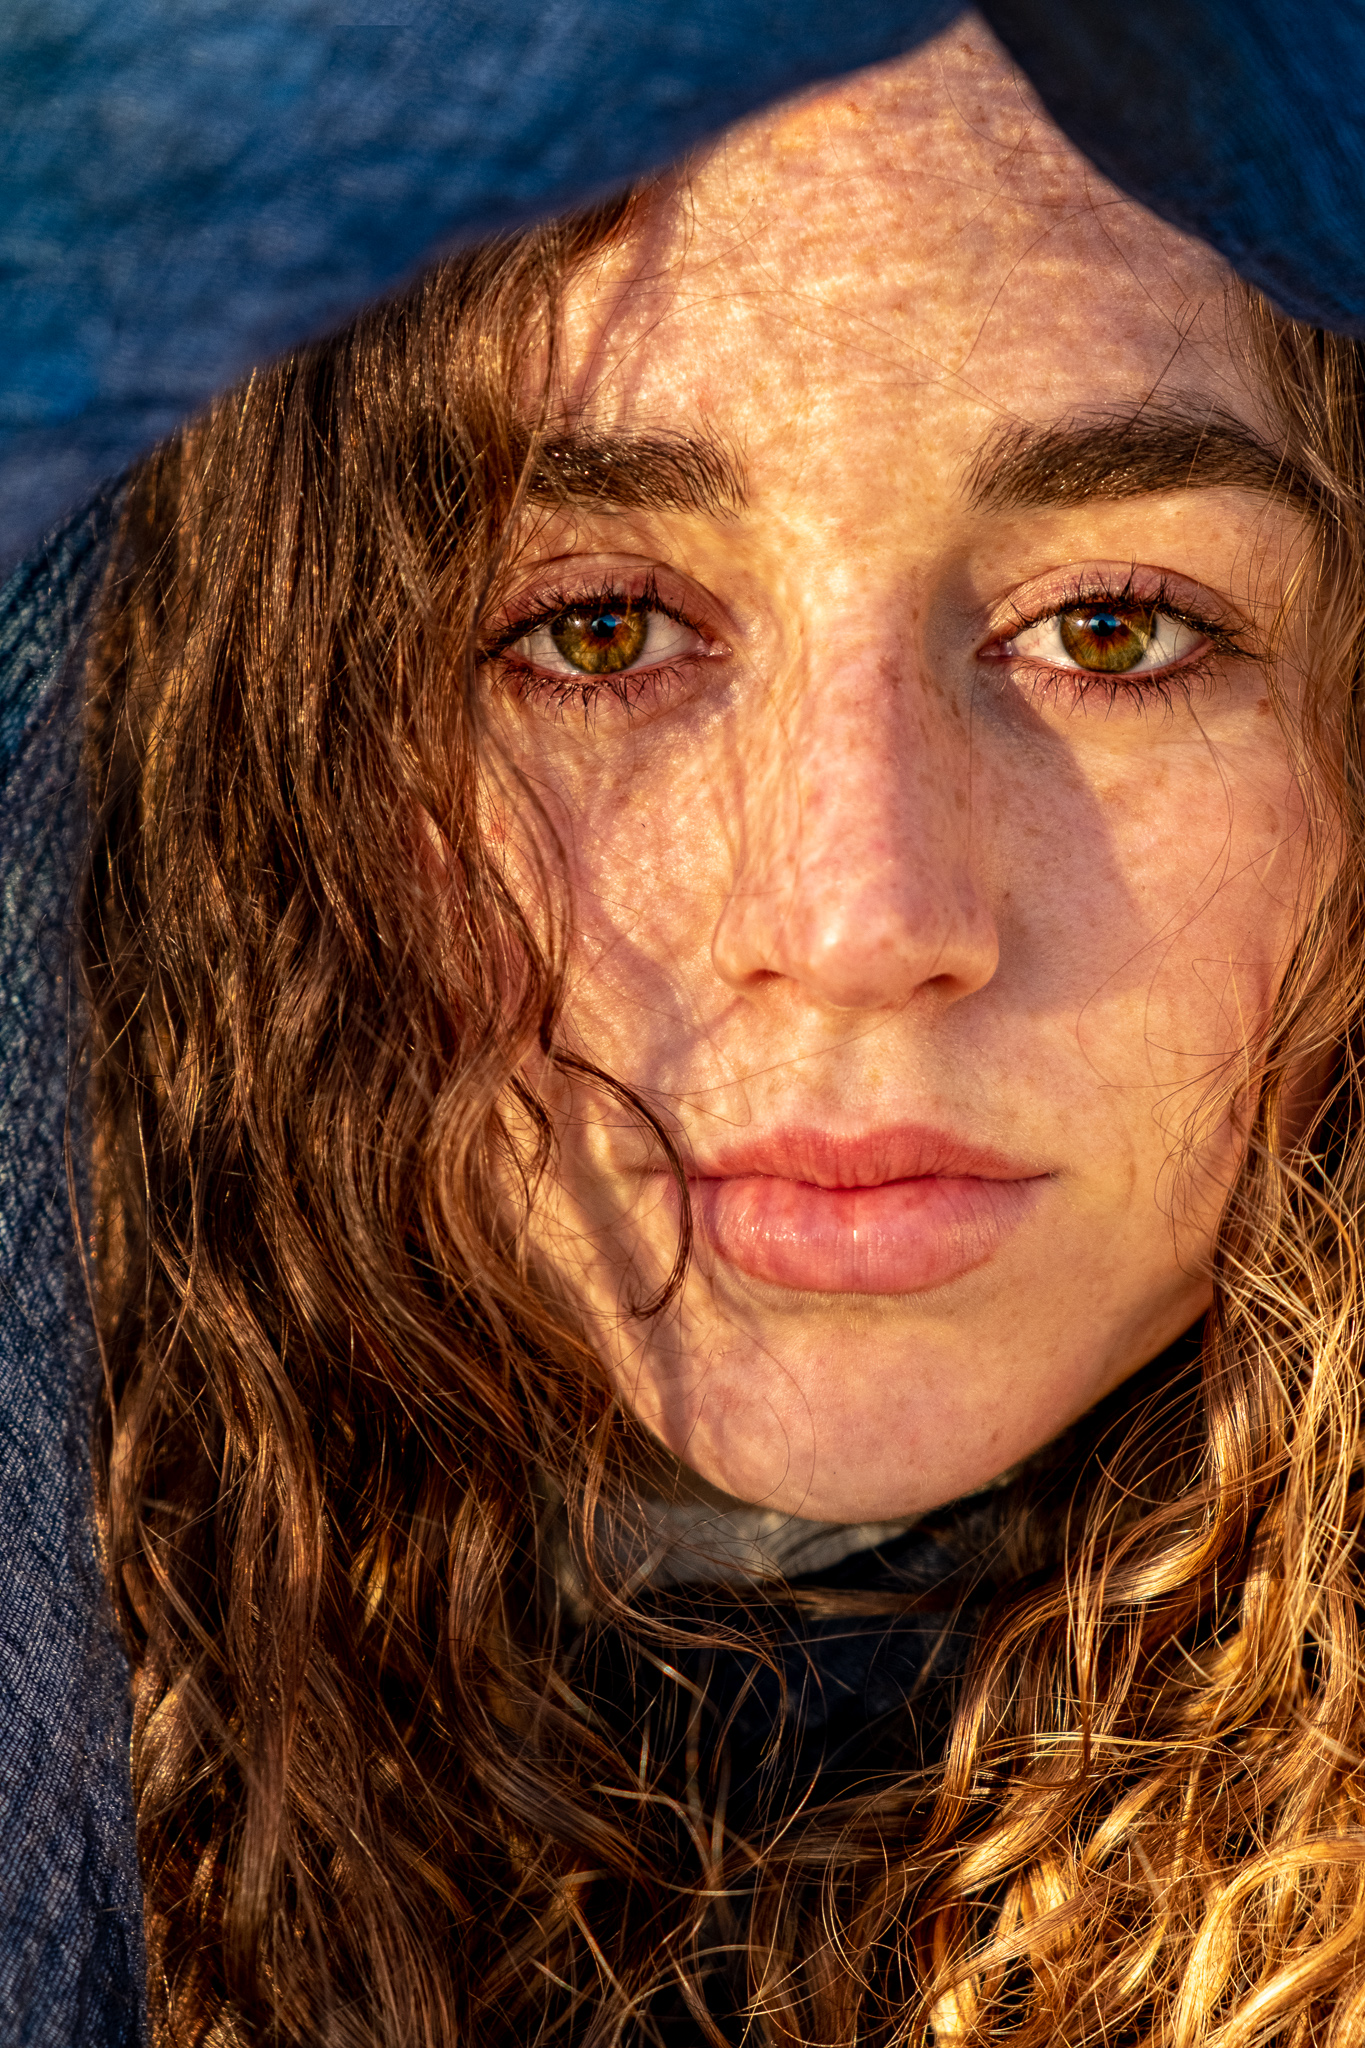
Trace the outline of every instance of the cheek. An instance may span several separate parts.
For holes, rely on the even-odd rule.
[[[651,1035],[665,1019],[679,1029],[689,1008],[683,993],[711,975],[710,952],[718,912],[733,871],[738,809],[736,792],[728,787],[724,767],[696,755],[670,756],[666,764],[650,764],[578,793],[565,835],[574,914],[570,1007],[583,1026],[598,1033],[599,1056],[638,1051],[642,1032]]]
[[[1083,763],[1060,802],[1058,784],[1032,792],[1013,835],[1033,849],[1017,866],[1037,884],[1013,889],[1020,968],[1044,1006],[1074,1017],[1077,1043],[1102,1085],[1174,1090],[1217,1075],[1263,1026],[1305,915],[1308,849],[1302,802],[1280,747],[1214,746],[1196,741]]]

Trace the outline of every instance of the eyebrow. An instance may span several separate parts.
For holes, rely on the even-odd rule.
[[[966,482],[969,499],[976,508],[998,510],[1065,506],[1187,489],[1242,488],[1298,503],[1316,505],[1320,497],[1309,474],[1236,417],[1220,410],[1172,404],[1115,416],[1081,417],[1046,427],[1006,426],[991,437],[968,469]]]
[[[1175,403],[1117,415],[1084,416],[1042,427],[1008,424],[993,434],[967,470],[968,499],[977,509],[1000,510],[1060,507],[1187,489],[1237,487],[1312,507],[1321,499],[1311,476],[1231,413]],[[527,495],[537,502],[590,507],[694,512],[716,517],[743,508],[747,496],[744,470],[736,457],[711,435],[576,428],[541,441],[526,480]]]
[[[525,484],[528,495],[536,501],[593,507],[698,512],[715,517],[739,509],[745,502],[745,480],[739,460],[711,436],[679,432],[639,433],[579,428],[541,441]]]

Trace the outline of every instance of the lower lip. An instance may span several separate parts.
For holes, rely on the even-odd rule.
[[[780,1177],[707,1178],[691,1184],[698,1222],[717,1254],[746,1275],[784,1288],[813,1292],[888,1295],[920,1292],[939,1287],[985,1264],[1030,1208],[1048,1176],[998,1180],[969,1177],[922,1177],[857,1188],[826,1188]]]

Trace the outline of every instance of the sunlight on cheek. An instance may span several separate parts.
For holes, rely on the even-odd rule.
[[[1248,1069],[1241,1050],[1264,1023],[1301,922],[1307,839],[1278,727],[1219,747],[1198,731],[1178,745],[1166,727],[1144,747],[1141,724],[1057,721],[1067,746],[984,759],[970,805],[943,813],[991,818],[976,853],[997,880],[1000,963],[975,996],[945,1003],[931,992],[869,1014],[841,1016],[809,1001],[789,975],[761,975],[736,988],[717,978],[712,933],[736,891],[739,849],[796,815],[809,841],[827,807],[773,773],[771,739],[756,725],[737,769],[732,732],[718,761],[670,759],[599,788],[573,823],[576,936],[566,1020],[573,1041],[639,1093],[692,1160],[723,1140],[813,1117],[860,1126],[913,1115],[953,1126],[988,1121],[993,1142],[1029,1143],[1049,1171],[1037,1210],[981,1269],[944,1288],[876,1299],[773,1292],[738,1276],[701,1229],[683,1292],[663,1316],[642,1323],[636,1310],[665,1284],[678,1250],[682,1209],[656,1144],[623,1107],[576,1088],[572,1111],[560,1111],[561,1175],[537,1222],[543,1250],[569,1274],[623,1397],[649,1427],[717,1486],[814,1514],[901,1513],[985,1480],[1079,1413],[1198,1314],[1209,1297],[1203,1262],[1240,1153]],[[844,841],[846,886],[858,887],[856,838]],[[1050,1360],[1041,1378],[1017,1379],[1025,1359]],[[824,879],[839,885],[840,842]]]

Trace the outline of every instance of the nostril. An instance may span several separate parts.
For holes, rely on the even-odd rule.
[[[933,892],[899,875],[891,887],[860,888],[832,871],[817,896],[813,888],[790,892],[780,909],[770,891],[733,898],[717,928],[712,951],[717,973],[733,985],[751,988],[778,978],[798,985],[809,998],[835,1009],[872,1011],[900,1007],[931,986],[940,997],[955,1000],[985,985],[995,973],[999,953],[994,923],[968,878],[948,876]]]

